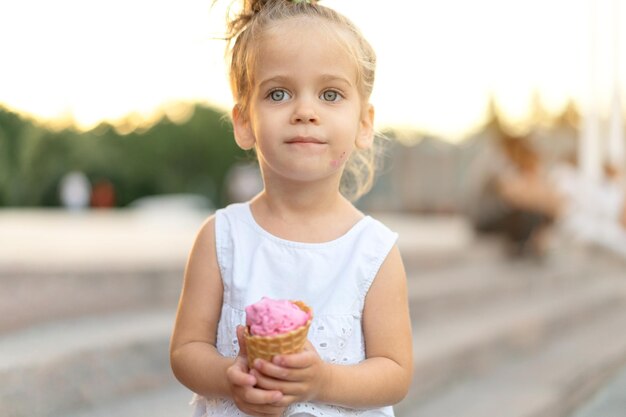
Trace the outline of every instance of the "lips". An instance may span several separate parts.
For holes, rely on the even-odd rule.
[[[285,143],[290,144],[325,144],[326,142],[322,140],[312,137],[303,137],[299,136],[286,140]]]

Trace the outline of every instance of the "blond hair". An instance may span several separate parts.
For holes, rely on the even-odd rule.
[[[344,16],[332,9],[319,5],[316,0],[301,1],[285,0],[243,0],[243,6],[239,13],[229,14],[227,21],[227,55],[230,61],[229,75],[231,91],[241,114],[247,117],[254,79],[254,69],[257,49],[254,44],[259,41],[266,30],[281,21],[302,16],[319,19],[345,31],[353,41],[344,40],[344,45],[356,64],[357,72],[357,85],[362,102],[367,103],[372,92],[375,77],[376,57],[374,50],[354,24]],[[346,163],[342,176],[340,190],[343,195],[354,201],[369,191],[373,185],[376,168],[378,147],[375,142],[366,150],[356,149]]]

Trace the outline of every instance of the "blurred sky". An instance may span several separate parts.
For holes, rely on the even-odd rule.
[[[378,128],[392,126],[411,127],[450,137],[458,137],[482,123],[490,94],[494,95],[505,116],[512,120],[527,120],[533,92],[538,92],[549,112],[559,112],[570,98],[581,100],[585,93],[590,58],[590,3],[598,4],[597,63],[601,89],[609,91],[615,64],[609,57],[615,52],[613,23],[626,26],[626,2],[618,0],[414,0],[378,1],[350,0],[326,0],[321,3],[335,8],[356,22],[376,49],[379,59],[378,76],[372,100],[376,107]],[[130,115],[136,123],[166,111],[174,117],[185,118],[185,107],[174,106],[178,101],[212,103],[227,110],[232,104],[223,64],[223,42],[211,39],[221,34],[225,8],[219,6],[210,12],[211,0],[184,0],[168,1],[146,0],[21,0],[0,2],[0,105],[45,119],[75,120],[81,127],[88,128],[103,120],[115,121]],[[619,35],[619,68],[626,74],[626,28]],[[612,8],[621,2],[618,15]],[[624,75],[621,90],[624,98]],[[220,0],[223,7],[230,1]]]

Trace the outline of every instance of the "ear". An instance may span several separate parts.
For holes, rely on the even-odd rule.
[[[356,140],[355,144],[358,149],[367,149],[372,146],[374,135],[374,117],[375,113],[373,105],[367,103],[361,114],[360,127]]]
[[[255,138],[248,119],[241,111],[239,105],[235,105],[232,110],[231,115],[232,115],[233,125],[235,140],[238,145],[241,149],[246,150],[252,149],[255,145]]]

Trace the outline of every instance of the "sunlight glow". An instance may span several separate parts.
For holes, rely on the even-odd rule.
[[[402,0],[386,3],[355,0],[325,0],[325,4],[346,14],[361,28],[379,54],[379,69],[372,101],[376,107],[378,127],[405,126],[454,138],[465,134],[483,122],[491,94],[507,117],[514,122],[529,119],[533,94],[538,91],[548,112],[559,113],[571,98],[580,100],[585,86],[585,64],[589,49],[587,0],[472,0],[444,0],[421,2]],[[46,120],[74,121],[81,128],[90,128],[102,121],[136,120],[131,126],[164,114],[180,112],[173,103],[209,103],[228,110],[232,105],[223,58],[223,42],[213,39],[222,33],[225,0],[210,14],[211,0],[182,0],[175,2],[156,2],[145,0],[109,0],[105,2],[22,0],[0,4],[0,41],[3,63],[0,69],[0,105]],[[626,68],[626,30],[621,30],[620,68]],[[626,26],[626,7],[621,7],[619,20]]]

